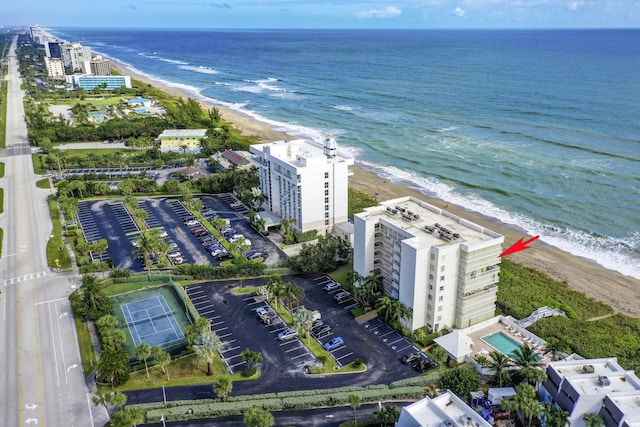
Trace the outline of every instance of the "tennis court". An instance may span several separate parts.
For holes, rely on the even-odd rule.
[[[129,352],[131,361],[136,361],[135,350],[140,343],[146,343],[150,346],[160,346],[166,351],[174,355],[179,354],[186,346],[184,331],[192,322],[189,314],[186,309],[184,300],[176,289],[170,285],[151,286],[113,296],[115,310],[112,314],[119,320],[120,327],[126,334],[126,346]]]
[[[184,334],[177,322],[163,295],[157,295],[146,299],[120,305],[135,346],[137,346],[143,342],[153,347],[157,345],[163,346],[184,338]]]

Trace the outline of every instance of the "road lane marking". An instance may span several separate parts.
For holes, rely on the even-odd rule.
[[[52,306],[48,305],[48,309],[51,332],[51,338],[53,345],[53,350],[55,369],[57,384],[58,387],[60,387],[59,371],[58,368],[57,354],[54,336],[53,322],[52,317],[51,311],[51,307]]]

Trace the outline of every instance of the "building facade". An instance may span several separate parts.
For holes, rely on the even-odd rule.
[[[207,129],[169,129],[164,131],[158,136],[157,140],[160,144],[160,151],[165,152],[173,151],[176,152],[199,153],[201,149],[200,139],[206,138]]]
[[[351,167],[354,163],[353,158],[338,154],[336,141],[328,138],[323,145],[303,140],[286,140],[263,144],[254,144],[249,147],[254,156],[254,163],[259,169],[260,182],[262,194],[266,197],[265,208],[281,218],[295,221],[294,228],[303,232],[313,230],[329,232],[335,224],[347,221],[348,209],[348,177],[353,174]]]
[[[65,72],[64,65],[61,59],[45,57],[45,66],[47,70],[47,73],[50,78],[57,79],[65,79]]]
[[[618,363],[616,358],[604,358],[600,359],[576,359],[550,362],[546,367],[547,379],[541,389],[541,395],[544,400],[551,401],[569,413],[569,424],[573,427],[586,427],[582,415],[597,413],[603,418],[606,427],[630,427],[640,425],[640,380],[633,371],[626,371]]]
[[[69,68],[73,72],[82,70],[82,65],[83,63],[92,59],[92,53],[90,48],[77,43],[64,43],[62,46],[61,56],[65,66]]]
[[[111,68],[110,61],[98,55],[92,58],[91,60],[83,62],[81,65],[83,74],[88,74],[102,76],[107,76],[111,75]]]
[[[367,276],[375,269],[380,270],[386,293],[413,310],[413,318],[404,325],[412,330],[425,326],[431,331],[438,331],[444,328],[462,329],[494,317],[500,258],[504,237],[496,233],[413,197],[406,197],[383,202],[354,216],[354,270],[362,276]]]
[[[48,41],[44,44],[46,56],[52,58],[56,58],[61,59],[62,57],[62,43],[64,42],[59,41],[55,40],[57,41]]]
[[[75,89],[81,88],[87,90],[91,90],[102,85],[106,85],[106,90],[110,90],[122,87],[131,88],[131,81],[130,76],[124,76],[120,75],[116,76],[97,76],[89,75],[75,74],[66,76],[66,81]]]

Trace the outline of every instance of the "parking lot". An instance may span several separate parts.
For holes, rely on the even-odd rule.
[[[262,353],[264,360],[260,368],[263,372],[261,380],[270,383],[288,378],[308,378],[319,382],[322,376],[305,375],[305,368],[318,363],[304,344],[307,339],[294,338],[279,341],[276,336],[287,328],[259,293],[233,295],[232,289],[240,286],[239,281],[222,281],[186,286],[187,293],[200,314],[210,320],[212,330],[219,334],[223,342],[221,357],[231,373],[244,369],[240,354],[246,348]],[[392,344],[381,339],[364,325],[360,325],[354,320],[349,311],[354,302],[340,304],[333,300],[332,294],[323,290],[326,276],[316,275],[306,276],[285,276],[282,280],[294,282],[305,290],[303,304],[307,309],[320,311],[323,324],[330,326],[331,332],[316,338],[322,344],[339,337],[345,342],[328,352],[339,366],[346,366],[360,357],[367,367],[367,371],[357,375],[358,379],[353,378],[345,383],[370,383],[374,381],[392,381],[418,374],[410,365],[404,365],[401,360],[402,356],[416,350],[412,345],[406,346],[399,341]],[[257,314],[257,309],[266,309],[271,323],[262,322]],[[265,284],[265,279],[251,279],[243,282],[244,286],[256,286]],[[300,383],[295,383],[295,387],[301,387]]]
[[[185,263],[218,265],[223,260],[229,258],[221,243],[208,233],[193,233],[203,226],[198,223],[186,224],[193,216],[177,198],[140,198],[138,208],[146,211],[145,225],[149,228],[161,229],[163,237],[170,246],[168,260],[174,265]],[[79,203],[78,221],[85,239],[91,243],[105,237],[109,246],[107,256],[111,258],[115,267],[140,272],[144,267],[142,261],[132,255],[133,243],[141,232],[122,202],[118,200],[102,201],[84,202]],[[208,218],[220,217],[228,220],[232,232],[229,236],[242,235],[251,242],[251,254],[255,257],[263,258],[264,262],[275,264],[285,261],[286,256],[275,244],[255,231],[243,215],[248,210],[232,196],[226,195],[207,196],[199,196],[203,204],[203,212],[208,212]],[[151,257],[154,264],[160,261],[155,257]]]

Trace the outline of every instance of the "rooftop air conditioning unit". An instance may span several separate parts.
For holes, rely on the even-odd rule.
[[[594,366],[592,365],[583,365],[582,369],[584,373],[588,373],[589,374],[594,373]]]
[[[610,386],[610,380],[605,376],[600,376],[598,380],[598,384],[602,387],[605,387]]]

